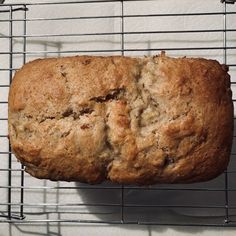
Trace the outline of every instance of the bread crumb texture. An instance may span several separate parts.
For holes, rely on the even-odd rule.
[[[159,183],[186,183],[204,181],[214,178],[224,171],[228,164],[232,142],[233,130],[233,111],[232,94],[230,88],[230,79],[226,67],[213,60],[186,58],[172,58],[162,55],[153,57],[137,58],[116,56],[110,57],[82,56],[45,59],[39,59],[26,64],[23,68],[16,72],[9,94],[9,133],[12,149],[16,156],[25,166],[28,173],[35,177],[53,180],[76,181],[91,183],[99,183],[106,179],[120,183],[144,185]]]

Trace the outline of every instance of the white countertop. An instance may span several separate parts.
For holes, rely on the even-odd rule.
[[[226,228],[199,227],[186,227],[156,226],[151,226],[129,225],[125,226],[117,225],[114,226],[110,225],[105,226],[101,225],[92,226],[90,225],[67,225],[61,224],[60,226],[56,225],[54,226],[45,224],[41,225],[33,226],[30,225],[8,224],[5,223],[0,225],[0,236],[7,236],[38,235],[49,235],[78,236],[102,236],[106,235],[119,236],[129,235],[144,236],[156,236],[160,235],[165,236],[183,236],[187,235],[216,236],[235,236],[236,228]]]

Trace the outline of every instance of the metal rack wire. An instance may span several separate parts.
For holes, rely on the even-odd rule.
[[[12,153],[7,134],[7,93],[15,71],[28,61],[38,57],[59,56],[77,54],[128,55],[152,55],[164,50],[173,55],[207,56],[216,58],[223,63],[228,64],[232,78],[232,87],[236,83],[233,79],[236,71],[236,60],[234,56],[236,48],[235,37],[236,27],[232,19],[236,19],[235,1],[229,1],[216,2],[220,9],[216,11],[172,11],[164,13],[155,10],[143,12],[138,8],[138,4],[148,5],[147,9],[150,9],[150,4],[162,4],[156,0],[150,1],[135,0],[125,1],[118,0],[98,1],[88,1],[46,2],[26,4],[0,4],[0,22],[4,27],[0,27],[5,32],[0,32],[0,39],[5,45],[0,52],[0,79],[0,95],[0,120],[1,124],[0,145],[1,164],[0,169],[0,222],[37,223],[49,222],[86,223],[92,224],[101,223],[124,224],[190,225],[225,226],[236,226],[236,185],[233,179],[236,173],[235,146],[232,151],[230,166],[224,174],[211,182],[188,185],[158,185],[146,187],[115,185],[108,183],[93,186],[82,184],[44,181],[35,179],[24,173],[24,167],[19,164]],[[177,29],[165,24],[166,19],[176,20],[198,21],[199,17],[207,19],[213,18],[218,22],[218,26],[214,25],[199,29],[195,28],[185,29],[182,25]],[[210,38],[196,46],[196,42],[189,41],[183,45],[181,40],[190,35],[199,39],[205,34],[216,35],[217,43]],[[52,16],[46,17],[41,13],[45,8],[53,10]],[[163,22],[164,28],[146,25],[149,21],[153,23]],[[72,9],[78,9],[79,14],[75,16],[63,13]],[[69,31],[69,24],[78,24],[78,30]],[[166,38],[177,40],[173,44],[163,43]],[[138,27],[141,21],[146,21],[142,29]],[[84,31],[81,33],[80,27],[85,24]],[[46,26],[50,26],[50,30],[46,31]],[[156,43],[155,38],[159,38]]]

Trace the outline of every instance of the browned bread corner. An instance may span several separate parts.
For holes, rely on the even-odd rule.
[[[109,57],[84,56],[44,59],[39,59],[26,64],[15,74],[9,95],[9,133],[12,149],[16,156],[25,166],[27,172],[36,177],[54,180],[77,181],[92,183],[98,183],[106,179],[116,182],[136,184],[173,183],[186,183],[209,180],[217,176],[224,171],[228,164],[232,142],[233,130],[233,111],[232,94],[230,88],[230,79],[226,67],[213,60],[186,58],[171,58],[162,54],[161,56],[140,58],[134,58],[117,56]]]

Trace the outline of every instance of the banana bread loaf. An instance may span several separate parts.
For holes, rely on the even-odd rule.
[[[146,185],[157,183],[186,183],[204,181],[214,178],[224,171],[229,161],[233,132],[233,110],[232,95],[230,87],[230,77],[227,73],[228,68],[224,65],[220,65],[217,61],[198,58],[172,58],[165,56],[163,52],[160,56],[139,58],[116,56],[107,57],[87,56],[80,56],[59,58],[39,59],[26,64],[15,75],[9,93],[9,135],[12,149],[16,156],[25,166],[25,170],[34,177],[53,180],[76,181],[91,183],[98,183],[106,179],[114,182]]]

